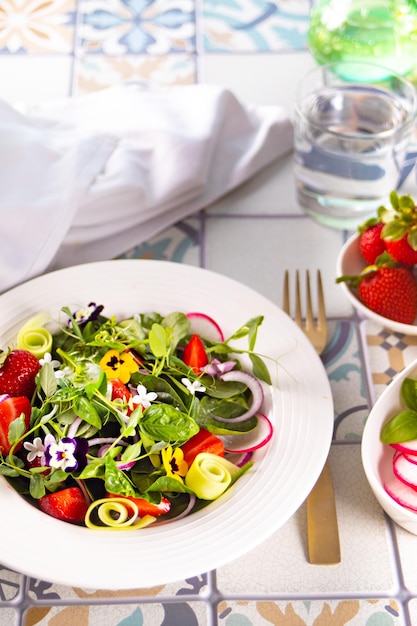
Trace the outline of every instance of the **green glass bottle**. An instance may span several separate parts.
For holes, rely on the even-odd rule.
[[[337,61],[357,61],[372,62],[410,79],[417,74],[417,0],[317,0],[312,9],[308,37],[308,46],[319,65]],[[380,74],[376,76],[363,76],[364,79],[385,78]],[[356,79],[361,77],[351,76]]]

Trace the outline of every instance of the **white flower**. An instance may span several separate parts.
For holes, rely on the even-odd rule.
[[[24,442],[23,447],[28,450],[27,461],[30,462],[34,461],[38,457],[44,457],[45,451],[49,445],[56,444],[56,441],[53,435],[47,434],[45,438],[43,443],[40,437],[35,437],[33,442]]]
[[[44,365],[49,363],[54,370],[60,366],[60,362],[58,360],[52,359],[52,355],[48,352],[46,352],[43,358],[39,359],[39,362],[42,367]]]
[[[142,407],[145,409],[149,407],[153,401],[157,398],[157,393],[153,392],[148,392],[144,385],[139,384],[136,388],[136,395],[133,396],[132,401],[133,403]]]
[[[188,379],[186,378],[182,378],[181,381],[188,390],[193,396],[197,392],[203,392],[207,389],[200,383],[201,382],[197,379],[192,382]]]
[[[85,371],[86,375],[89,380],[94,381],[98,380],[99,376],[102,371],[99,365],[95,363],[91,362],[89,362],[86,366]]]
[[[57,379],[61,379],[65,377],[69,377],[72,373],[71,367],[67,366],[61,370],[58,370],[54,372],[56,380]]]

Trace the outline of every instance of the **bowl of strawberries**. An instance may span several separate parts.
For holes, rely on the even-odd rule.
[[[347,241],[340,252],[337,261],[337,282],[354,307],[366,317],[378,323],[391,331],[411,335],[417,335],[417,207],[413,198],[409,195],[399,196],[394,190],[390,195],[391,207],[387,208],[382,205],[378,210],[376,216],[369,219],[358,228],[358,232]]]

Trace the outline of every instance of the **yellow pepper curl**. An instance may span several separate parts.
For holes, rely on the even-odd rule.
[[[223,494],[231,484],[233,475],[239,470],[235,465],[222,457],[211,453],[199,453],[195,458],[185,478],[185,482],[186,486],[193,490],[197,497],[204,500],[214,500]]]
[[[142,528],[154,522],[156,518],[150,515],[146,515],[140,519],[137,504],[122,497],[113,497],[111,498],[104,498],[93,502],[88,509],[85,518],[85,523],[88,528],[93,529],[105,529],[126,530]],[[91,518],[92,514],[95,509],[98,517],[103,525],[95,524]]]
[[[21,328],[17,336],[17,348],[20,349],[29,351],[39,359],[44,357],[47,352],[51,352],[53,339],[51,333],[43,325],[50,320],[50,315],[47,313],[41,313],[28,320]]]

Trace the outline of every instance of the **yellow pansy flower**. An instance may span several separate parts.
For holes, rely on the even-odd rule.
[[[167,476],[173,478],[182,482],[182,478],[187,474],[188,469],[188,465],[184,458],[184,454],[181,448],[177,448],[173,450],[172,446],[169,446],[161,451],[163,465],[165,469]]]
[[[114,349],[111,349],[104,355],[100,361],[100,367],[106,374],[108,379],[119,379],[121,382],[126,383],[130,380],[131,374],[138,371],[139,367],[132,355],[128,352],[120,352]]]

